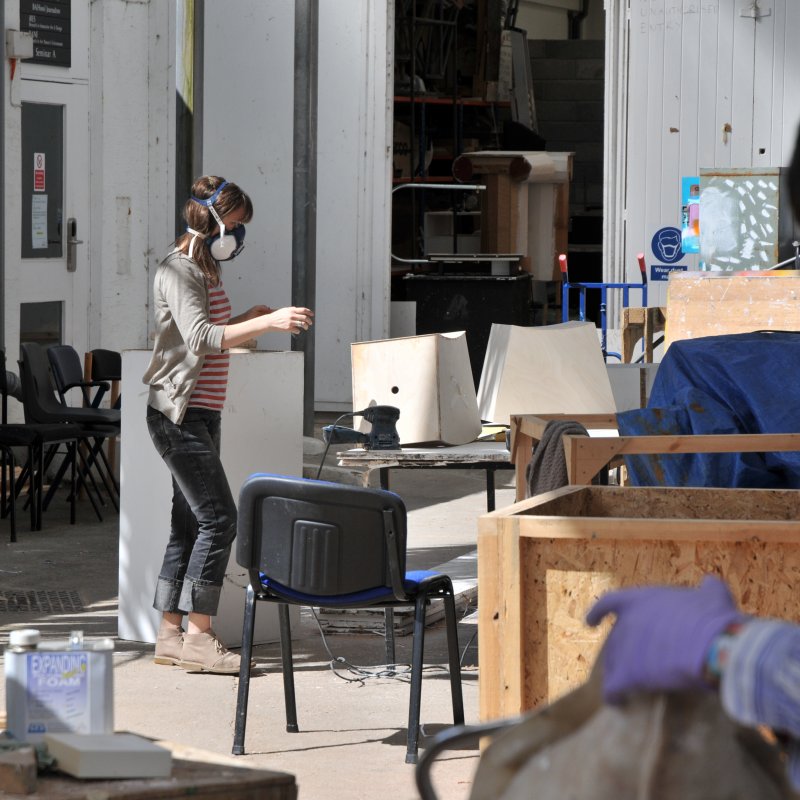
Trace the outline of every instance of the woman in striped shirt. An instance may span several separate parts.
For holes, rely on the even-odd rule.
[[[236,506],[219,456],[221,412],[225,400],[229,362],[228,350],[268,331],[303,332],[313,323],[313,312],[306,308],[286,307],[275,310],[260,304],[237,316],[231,316],[231,306],[223,286],[220,263],[236,257],[244,246],[245,225],[252,217],[252,200],[236,185],[216,176],[198,177],[183,211],[187,231],[176,240],[175,248],[159,266],[154,281],[155,337],[152,359],[142,381],[149,385],[147,423],[151,438],[172,474],[173,492],[171,531],[155,593],[154,607],[163,613],[155,651],[155,663],[178,665],[190,672],[238,674],[240,657],[227,649],[211,628],[211,617],[216,614],[224,575],[236,529]]]

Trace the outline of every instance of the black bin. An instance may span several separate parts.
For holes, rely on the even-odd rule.
[[[474,383],[477,391],[492,323],[528,326],[533,325],[532,276],[528,273],[506,276],[455,274],[410,274],[405,276],[406,299],[416,302],[416,334],[442,333],[465,330]]]

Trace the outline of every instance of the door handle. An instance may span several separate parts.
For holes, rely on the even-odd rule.
[[[75,272],[77,267],[77,245],[82,244],[83,240],[77,239],[77,222],[75,218],[69,218],[67,221],[67,231],[68,235],[67,242],[67,262],[66,267],[68,272]]]

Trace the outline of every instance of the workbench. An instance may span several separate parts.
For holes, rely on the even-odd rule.
[[[422,448],[403,448],[396,450],[368,450],[359,448],[343,451],[338,454],[338,464],[342,467],[366,467],[369,471],[378,470],[381,488],[389,490],[389,470],[394,469],[475,469],[484,470],[486,474],[487,511],[493,511],[495,507],[495,486],[494,473],[498,470],[514,469],[509,451],[504,442],[491,441],[487,442],[476,441],[463,445]]]
[[[173,754],[171,777],[164,778],[99,780],[80,780],[58,772],[38,776],[36,792],[25,795],[2,795],[10,800],[94,800],[161,800],[187,798],[202,798],[208,800],[297,800],[298,792],[295,777],[288,773],[266,770],[245,768],[231,763],[232,758],[164,741],[156,741],[158,745],[167,747]]]

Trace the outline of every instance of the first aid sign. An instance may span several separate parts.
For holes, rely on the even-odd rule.
[[[34,153],[34,182],[33,190],[39,192],[45,192],[45,153]]]

